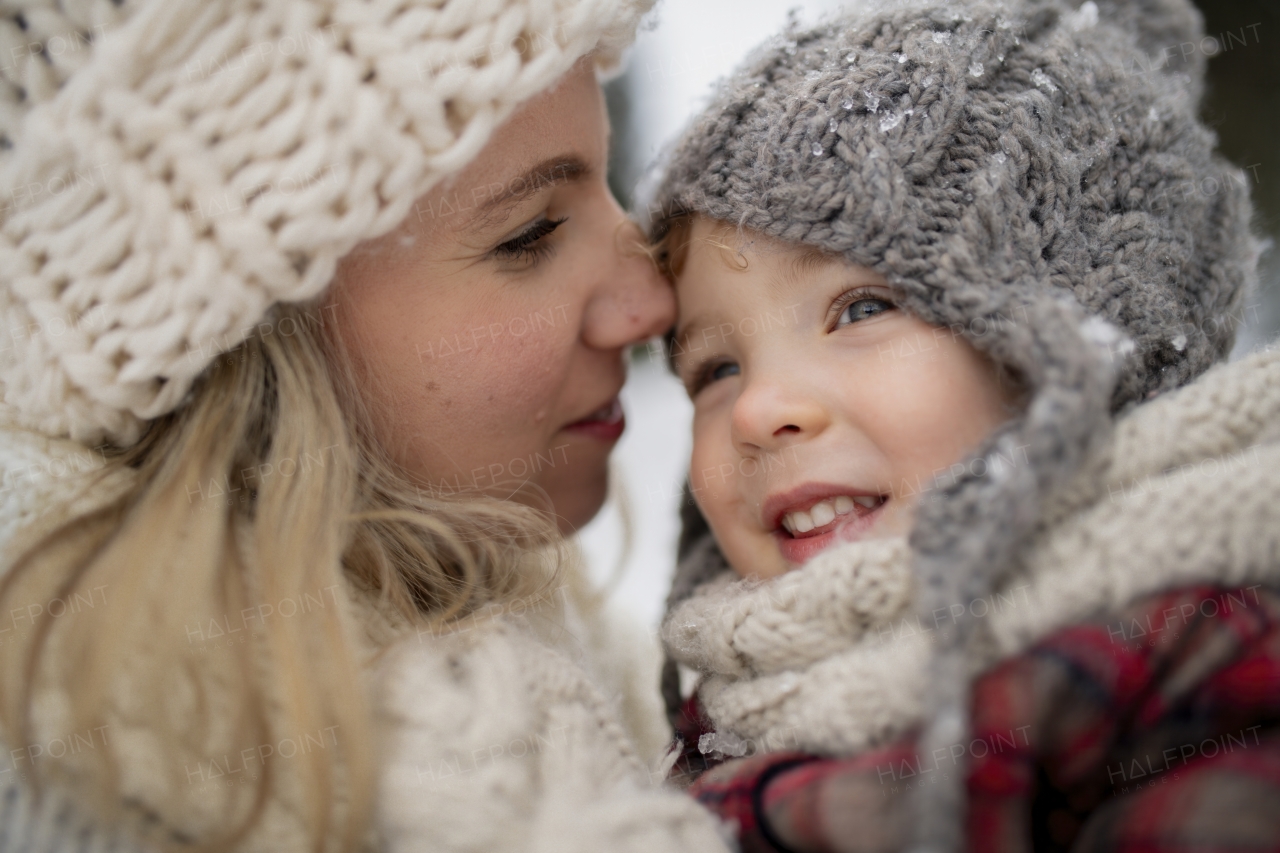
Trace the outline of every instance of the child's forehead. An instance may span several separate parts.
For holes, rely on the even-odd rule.
[[[676,277],[677,295],[693,286],[698,289],[709,283],[731,284],[738,273],[760,274],[799,283],[836,274],[855,277],[862,280],[881,278],[876,272],[836,254],[802,243],[782,240],[760,232],[703,217],[695,217],[689,224],[686,234],[685,258],[680,272]]]
[[[732,224],[699,216],[692,220],[688,236],[690,254],[709,251],[723,258],[726,253],[744,256],[803,263],[810,266],[845,263],[842,258],[806,244],[782,240],[752,229],[739,227]]]

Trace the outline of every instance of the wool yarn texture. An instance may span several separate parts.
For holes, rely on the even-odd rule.
[[[1106,441],[1115,413],[1193,380],[1231,351],[1240,301],[1253,284],[1261,244],[1249,231],[1248,179],[1214,152],[1215,135],[1198,120],[1204,58],[1170,61],[1162,48],[1202,37],[1202,19],[1188,0],[1020,0],[1016,2],[924,2],[875,4],[806,30],[793,28],[761,47],[725,85],[672,151],[649,202],[651,235],[661,238],[676,219],[692,214],[832,253],[883,274],[906,311],[969,340],[1026,387],[1026,410],[974,454],[984,460],[920,508],[910,541],[915,611],[923,617],[954,604],[984,598],[1005,582],[1053,494],[1067,483],[1092,448]],[[957,742],[966,731],[967,648],[980,640],[970,619],[941,627],[931,650],[922,751]],[[958,849],[962,791],[953,783],[922,789],[915,824],[920,850]],[[1017,453],[1024,464],[999,465]],[[1196,191],[1209,178],[1216,192]]]
[[[194,380],[216,357],[272,321],[273,306],[322,296],[338,260],[360,242],[394,230],[422,194],[464,167],[517,105],[547,88],[585,56],[607,68],[631,39],[648,0],[34,0],[0,10],[0,324],[0,552],[11,558],[25,536],[58,518],[49,508],[88,513],[131,487],[130,472],[105,468],[101,443],[129,446],[152,419],[181,407]],[[600,850],[675,851],[724,849],[711,818],[688,798],[655,788],[634,744],[654,734],[643,729],[645,685],[633,652],[589,611],[580,617],[591,643],[573,636],[569,615],[543,611],[524,620],[507,613],[426,642],[401,644],[365,670],[381,723],[377,806],[368,849],[454,851]],[[124,806],[111,822],[57,779],[37,790],[20,772],[0,773],[0,851],[136,851],[188,846],[225,829],[226,804],[242,790],[243,752],[216,761],[160,743],[127,677],[111,685],[105,702]],[[309,835],[306,802],[283,785],[261,804],[261,820],[236,845],[242,851],[293,850]],[[174,677],[190,713],[232,724],[224,697],[243,676],[232,655],[213,653],[197,675],[205,693]],[[57,695],[34,718],[36,750],[62,743],[71,728]],[[156,813],[179,769],[195,793],[180,814]],[[386,630],[375,603],[353,595],[356,621],[372,636]],[[316,732],[306,749],[332,745],[333,732]],[[156,661],[141,653],[129,663],[143,673]],[[33,760],[30,744],[3,754]]]
[[[368,848],[397,853],[525,853],[529,851],[657,853],[728,850],[712,817],[687,795],[660,788],[661,775],[647,768],[669,733],[656,731],[655,666],[644,660],[643,647],[601,608],[579,566],[569,565],[560,586],[543,597],[478,615],[437,634],[409,634],[369,595],[352,594],[353,616],[370,638],[361,654],[381,738],[376,805]],[[261,765],[253,750],[211,757],[199,751],[172,751],[158,740],[126,676],[110,690],[104,732],[74,727],[55,696],[42,701],[29,745],[0,742],[0,852],[57,853],[73,849],[130,853],[187,846],[224,822],[226,801],[242,789],[236,782]],[[102,455],[68,439],[53,439],[32,430],[4,429],[0,439],[0,554],[11,554],[16,538],[47,522],[50,505],[90,511],[131,486],[127,472],[103,476]],[[77,791],[54,778],[37,790],[26,774],[34,761],[98,748],[108,736],[118,753],[125,807],[108,822]],[[295,791],[283,787],[264,800],[262,820],[236,844],[237,853],[275,853],[304,848],[307,810]],[[225,698],[243,673],[211,636],[198,694],[176,677],[172,689],[190,697],[189,713],[225,721],[235,717]],[[337,731],[288,732],[260,747],[284,752],[332,747]],[[186,784],[194,794],[180,815],[158,815],[153,806],[172,784]],[[41,608],[75,613],[98,601],[41,602]],[[130,661],[142,673],[157,663],[144,653]],[[206,627],[191,626],[204,645]],[[9,613],[9,631],[22,629]],[[0,578],[12,566],[0,561]],[[228,630],[237,620],[221,617]]]
[[[1013,569],[989,595],[934,614],[918,615],[910,607],[915,581],[906,541],[898,538],[853,542],[828,550],[793,572],[762,583],[742,580],[706,552],[689,555],[709,577],[665,617],[661,634],[671,657],[702,675],[699,697],[717,733],[710,742],[723,750],[800,750],[823,756],[851,756],[903,735],[925,719],[929,658],[943,625],[964,613],[976,619],[978,638],[964,664],[973,676],[1067,626],[1115,614],[1150,594],[1200,584],[1237,588],[1280,583],[1280,525],[1275,524],[1280,476],[1280,350],[1214,368],[1197,381],[1121,416],[1109,442],[1095,448],[1067,487],[1053,500]],[[1118,634],[1133,630],[1127,623],[1115,623]]]
[[[379,679],[384,688],[384,714],[390,736],[389,760],[380,783],[378,830],[390,849],[409,853],[441,851],[617,851],[680,853],[727,850],[712,819],[691,798],[660,788],[619,724],[614,706],[568,655],[563,637],[557,647],[539,642],[534,619],[509,619],[430,644],[409,644],[399,647]],[[601,659],[600,665],[617,669],[622,657]]]
[[[339,260],[360,242],[389,232],[410,214],[414,200],[468,163],[518,104],[543,90],[589,52],[605,67],[615,62],[653,0],[280,0],[40,0],[10,6],[0,16],[0,48],[10,60],[0,69],[0,418],[85,444],[132,444],[147,421],[178,408],[203,368],[270,320],[273,304],[305,302],[323,293]]]

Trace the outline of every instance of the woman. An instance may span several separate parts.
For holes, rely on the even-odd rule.
[[[1,770],[0,849],[129,848],[247,850],[717,849],[712,822],[689,801],[653,789],[607,698],[554,644],[562,589],[580,599],[571,570],[556,571],[560,536],[589,520],[604,499],[606,458],[623,425],[617,402],[627,349],[670,324],[672,298],[639,252],[604,182],[607,125],[596,77],[632,36],[646,0],[375,3],[292,0],[262,4],[202,0],[46,2],[2,19],[16,65],[4,69],[2,274],[3,556],[0,728],[9,759]],[[620,700],[634,724],[642,703],[633,692]]]

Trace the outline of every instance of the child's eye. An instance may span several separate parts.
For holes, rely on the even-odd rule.
[[[835,307],[840,312],[834,328],[842,328],[856,322],[876,316],[896,309],[896,305],[884,297],[865,291],[852,291],[842,296]]]
[[[552,246],[544,240],[567,220],[567,216],[554,220],[543,217],[533,223],[517,236],[498,245],[491,250],[490,256],[503,261],[521,261],[531,266],[552,252]]]
[[[690,397],[694,397],[711,383],[740,374],[740,368],[736,362],[728,361],[715,361],[700,367],[687,385],[687,390]]]

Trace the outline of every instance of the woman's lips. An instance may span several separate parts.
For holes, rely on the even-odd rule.
[[[564,427],[565,430],[593,437],[606,442],[616,441],[625,431],[625,416],[620,400],[615,397],[607,403],[581,420],[571,423]]]

